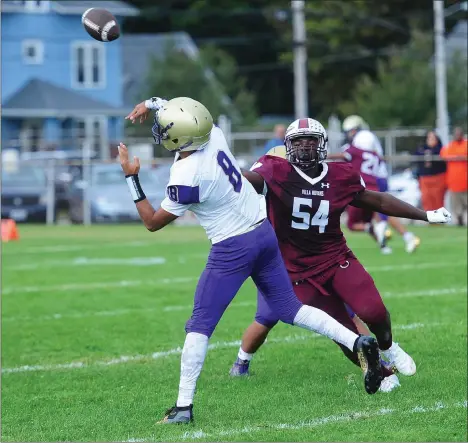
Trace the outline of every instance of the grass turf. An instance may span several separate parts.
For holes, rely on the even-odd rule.
[[[414,357],[419,370],[412,378],[400,377],[401,388],[392,393],[369,396],[364,391],[359,371],[346,360],[333,342],[283,324],[276,327],[252,364],[252,377],[232,380],[227,373],[236,356],[240,337],[255,313],[255,290],[250,280],[243,287],[216,329],[195,396],[195,424],[183,427],[160,426],[154,423],[176,401],[180,352],[184,337],[184,324],[190,315],[195,286],[210,247],[201,228],[171,227],[153,235],[140,226],[45,227],[19,225],[21,241],[2,245],[2,441],[445,441],[467,441],[466,267],[467,263],[466,231],[456,228],[432,227],[414,228],[423,241],[419,251],[408,256],[398,235],[392,241],[394,254],[382,257],[368,236],[347,233],[348,243],[372,274],[392,315],[395,339]]]

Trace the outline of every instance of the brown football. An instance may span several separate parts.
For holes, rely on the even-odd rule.
[[[90,36],[99,41],[108,42],[115,40],[120,37],[120,29],[116,19],[110,12],[104,9],[91,8],[84,12],[82,18],[82,22],[86,30]]]

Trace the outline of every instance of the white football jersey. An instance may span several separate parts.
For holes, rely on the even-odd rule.
[[[230,151],[222,130],[214,125],[209,143],[204,149],[197,151],[183,159],[177,154],[171,169],[169,182],[166,191],[166,197],[160,205],[163,209],[177,216],[182,216],[188,209],[194,213],[213,244],[248,231],[255,224],[266,218],[266,206],[264,198],[258,195],[254,188],[243,176],[236,160]]]

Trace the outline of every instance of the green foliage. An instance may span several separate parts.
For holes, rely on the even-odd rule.
[[[153,60],[147,78],[145,96],[151,95],[151,91],[162,91],[165,97],[170,98],[181,96],[188,96],[201,102],[209,109],[215,120],[223,113],[237,122],[243,124],[253,122],[256,118],[254,95],[247,90],[245,79],[237,75],[237,65],[233,57],[220,49],[213,46],[209,46],[202,49],[198,58],[191,58],[184,52],[168,46],[166,53],[167,55],[163,63],[159,60]]]
[[[435,83],[435,76],[432,57],[433,53],[433,42],[431,36],[420,33],[415,33],[410,43],[400,51],[394,47],[393,54],[388,61],[379,61],[376,79],[372,78],[368,75],[364,75],[359,78],[350,100],[343,103],[339,106],[339,110],[343,115],[356,114],[362,115],[372,127],[395,126],[430,126],[435,125],[436,110]],[[466,60],[457,54],[448,65],[447,76],[449,114],[454,115],[466,104],[467,73]]]

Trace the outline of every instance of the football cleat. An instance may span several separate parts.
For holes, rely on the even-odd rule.
[[[249,367],[250,361],[248,360],[242,360],[238,358],[237,358],[236,362],[233,365],[230,370],[230,375],[233,376],[249,376]]]
[[[393,374],[392,375],[385,377],[382,382],[379,389],[379,392],[387,393],[392,391],[397,388],[400,387],[399,379],[398,379],[397,375]]]
[[[398,344],[393,342],[391,347],[387,350],[381,350],[382,354],[397,371],[403,375],[410,376],[414,375],[416,372],[416,365],[414,361]]]
[[[383,377],[378,344],[375,338],[367,336],[359,336],[354,345],[354,349],[357,353],[360,365],[364,374],[364,383],[365,389],[368,394],[373,394],[377,392],[381,384]]]
[[[381,221],[379,222],[374,224],[373,229],[374,227],[374,233],[378,243],[380,246],[382,248],[386,246],[386,238],[385,233],[387,229],[387,222],[385,221]]]
[[[193,405],[183,407],[179,407],[175,406],[169,409],[165,412],[165,416],[162,420],[157,422],[159,424],[187,424],[193,421]]]
[[[420,244],[420,238],[417,237],[413,235],[408,241],[405,241],[406,246],[405,247],[406,252],[408,253],[412,253],[417,249]]]

